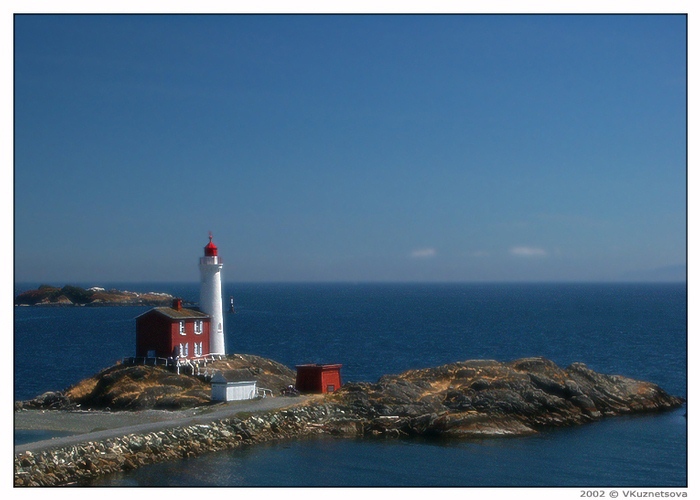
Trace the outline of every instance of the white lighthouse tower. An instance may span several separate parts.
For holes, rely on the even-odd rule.
[[[201,277],[199,306],[201,311],[210,316],[210,354],[226,354],[223,324],[222,292],[221,285],[221,272],[223,265],[218,253],[218,248],[213,244],[212,239],[213,237],[210,231],[209,236],[209,242],[204,248],[205,256],[200,258],[199,268]]]

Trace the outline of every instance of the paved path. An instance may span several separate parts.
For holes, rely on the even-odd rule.
[[[174,412],[79,412],[81,413],[56,411],[36,412],[19,412],[15,414],[15,429],[43,429],[58,430],[95,429],[91,431],[81,431],[77,434],[29,443],[15,445],[15,454],[27,451],[36,452],[45,450],[49,448],[70,446],[87,441],[98,441],[130,434],[143,434],[162,430],[167,428],[187,426],[210,422],[234,416],[242,412],[261,412],[298,404],[310,398],[301,396],[296,398],[281,397],[267,398],[251,401],[239,401],[203,410],[189,410]]]

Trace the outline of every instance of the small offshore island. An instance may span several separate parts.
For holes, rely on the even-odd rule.
[[[24,292],[15,297],[14,306],[161,306],[169,304],[173,299],[172,295],[166,293],[154,292],[141,293],[112,289],[107,290],[101,287],[93,287],[86,289],[72,285],[66,285],[61,288],[49,285],[41,285],[37,289]]]
[[[146,464],[194,456],[261,442],[324,434],[338,436],[394,437],[427,436],[457,438],[475,438],[530,435],[548,428],[578,425],[617,415],[668,410],[682,406],[685,399],[669,395],[657,385],[617,375],[595,373],[579,362],[562,369],[546,358],[527,358],[505,363],[491,360],[471,360],[381,377],[376,383],[348,383],[332,393],[301,398],[282,398],[281,408],[261,413],[242,413],[231,417],[173,427],[164,422],[161,429],[140,434],[135,432],[93,442],[87,434],[73,445],[16,453],[14,464],[14,486],[46,486],[88,483],[99,475],[133,469]],[[129,366],[117,364],[61,392],[47,393],[32,400],[15,404],[15,412],[54,409],[48,414],[65,415],[74,410],[109,410],[185,409],[210,405],[214,408],[223,406],[211,402],[209,384],[195,376],[175,373],[156,366]],[[233,354],[212,363],[232,377],[245,380],[253,374],[270,386],[278,388],[293,379],[293,371],[281,364],[257,356]]]

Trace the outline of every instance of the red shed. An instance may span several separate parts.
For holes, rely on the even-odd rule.
[[[314,393],[322,393],[333,392],[341,386],[341,378],[340,374],[341,364],[305,364],[296,366],[297,373],[296,380],[296,389],[301,392]]]
[[[199,311],[183,308],[181,299],[174,299],[172,307],[157,307],[146,312],[136,318],[136,357],[188,358],[193,359],[210,353],[210,317],[206,314]]]

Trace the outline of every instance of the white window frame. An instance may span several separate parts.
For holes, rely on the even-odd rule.
[[[185,326],[185,321],[183,320],[182,319],[179,323],[179,331],[180,335],[186,335]]]
[[[194,325],[194,333],[197,335],[201,335],[203,331],[203,321],[201,320],[195,320]]]

